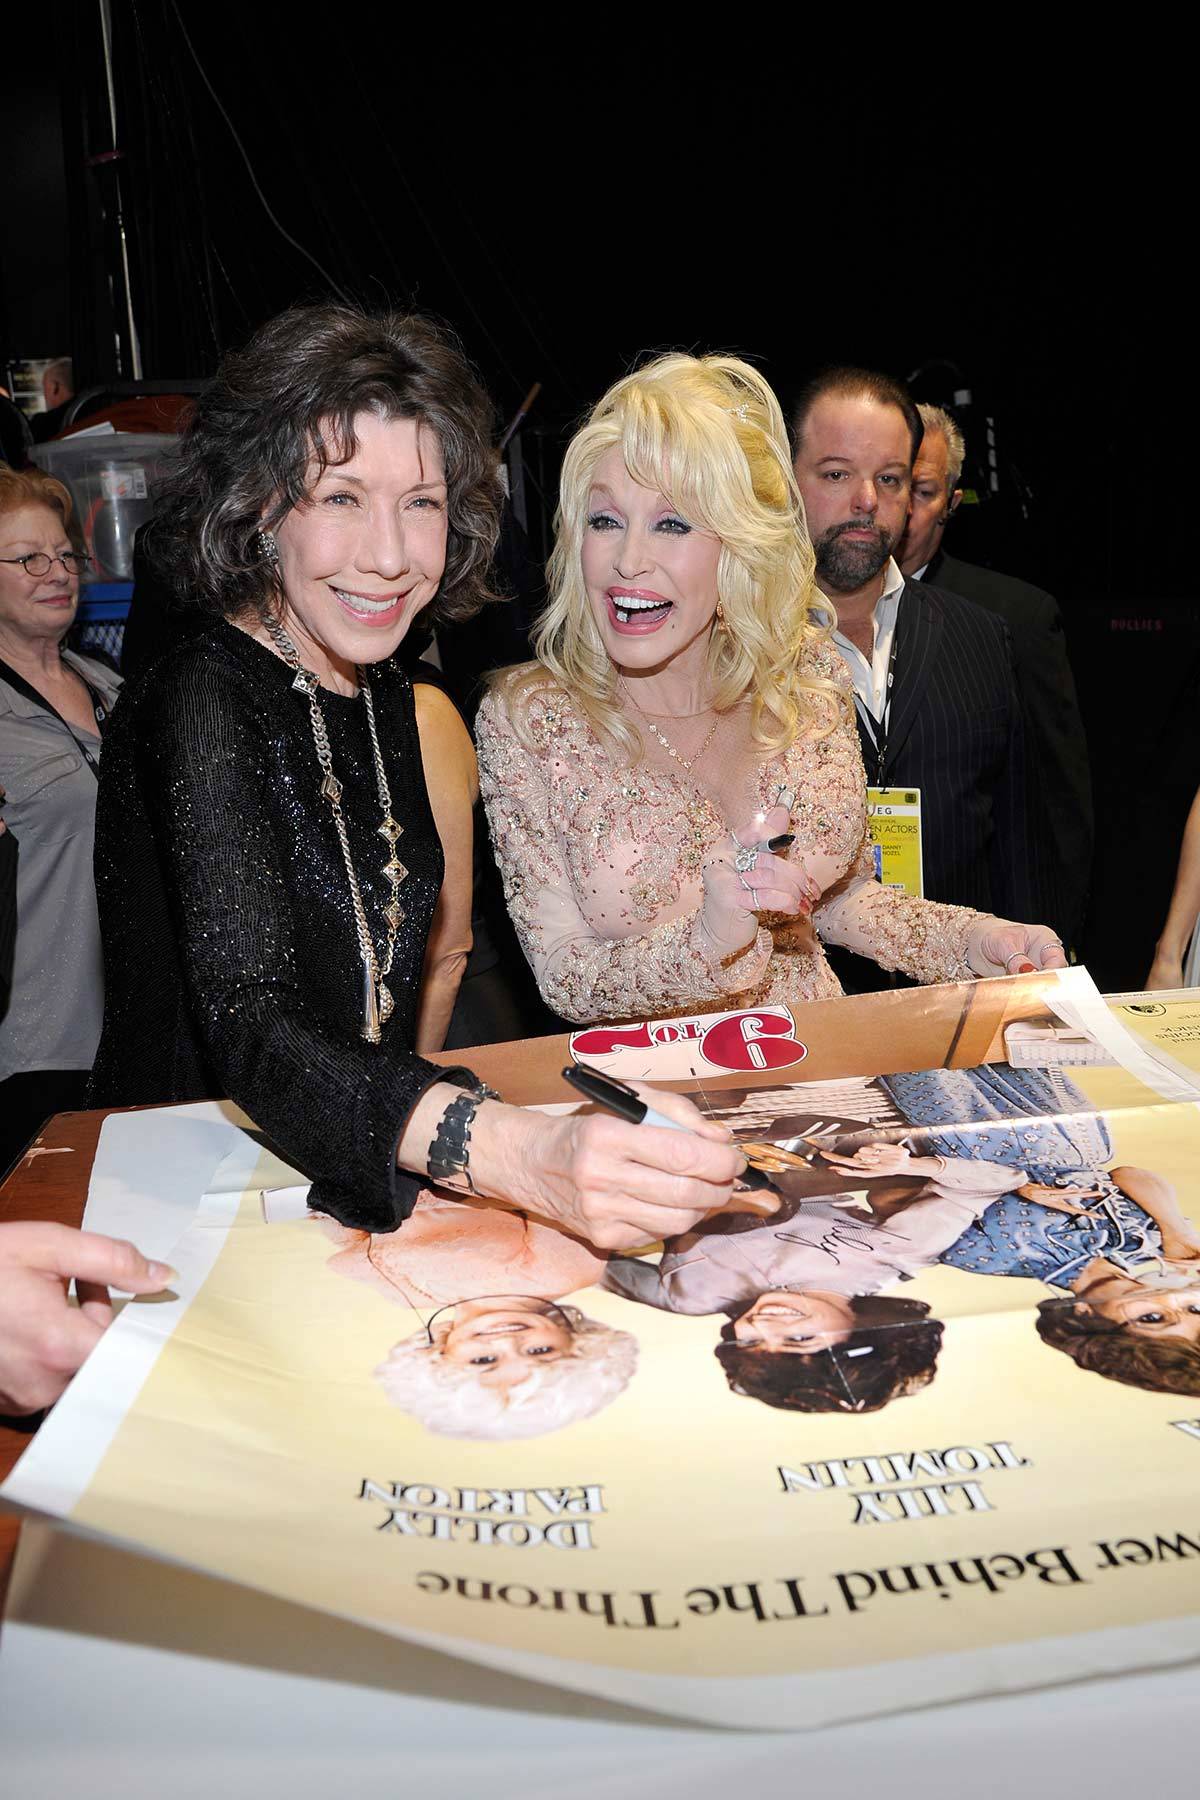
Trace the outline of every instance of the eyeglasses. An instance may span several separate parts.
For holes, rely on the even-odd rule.
[[[51,557],[44,553],[33,553],[13,558],[0,558],[0,563],[21,566],[25,573],[33,579],[40,579],[48,574],[54,563],[60,562],[68,576],[81,576],[90,567],[90,558],[83,553],[68,552],[59,557]]]
[[[555,1302],[540,1298],[540,1303],[548,1313],[556,1313],[564,1326],[573,1333],[575,1328],[569,1311]],[[463,1302],[459,1301],[442,1306],[432,1314],[426,1324],[427,1337],[432,1346],[434,1340],[433,1327],[434,1321],[446,1313],[454,1313]],[[515,1300],[528,1302],[532,1295],[499,1295],[479,1296],[469,1303],[474,1304],[481,1300],[500,1302]]]

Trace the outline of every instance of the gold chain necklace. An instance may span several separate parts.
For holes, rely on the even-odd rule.
[[[690,773],[694,766],[700,761],[712,740],[720,720],[720,714],[715,714],[712,724],[699,748],[690,759],[685,759],[677,749],[670,742],[638,704],[626,685],[626,692],[631,704],[656,740],[673,760],[677,762],[685,772]]]
[[[371,687],[362,668],[355,668],[366,711],[379,801],[384,818],[376,831],[388,841],[388,860],[382,871],[389,884],[389,898],[382,911],[388,929],[384,951],[378,954],[368,925],[364,903],[351,856],[347,828],[341,806],[342,786],[333,772],[331,748],[318,698],[319,678],[302,664],[296,647],[278,620],[266,613],[264,624],[282,660],[295,671],[292,687],[305,695],[309,705],[313,740],[322,775],[320,792],[330,805],[347,876],[363,973],[363,1023],[360,1034],[366,1041],[377,1044],[394,1008],[394,999],[385,982],[393,964],[398,929],[405,916],[398,899],[399,885],[408,872],[396,855],[396,842],[404,830],[393,818],[390,790],[378,740]]]

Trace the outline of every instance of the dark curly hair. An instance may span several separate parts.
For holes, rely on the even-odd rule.
[[[1038,1303],[1037,1331],[1044,1342],[1070,1355],[1080,1368],[1145,1391],[1200,1396],[1200,1350],[1190,1344],[1167,1338],[1155,1340],[1132,1333],[1118,1323],[1077,1305],[1073,1298],[1052,1298]]]
[[[418,419],[436,435],[442,450],[448,491],[448,540],[445,572],[429,620],[468,619],[488,597],[486,573],[498,532],[501,497],[491,404],[459,345],[447,330],[418,315],[377,313],[331,303],[294,307],[263,325],[241,350],[229,354],[199,399],[170,469],[158,491],[152,556],[172,591],[226,617],[262,612],[277,594],[274,569],[257,551],[259,527],[273,528],[307,496],[314,456],[318,472],[355,454],[354,418],[369,411],[385,419]]]
[[[843,1343],[806,1355],[747,1348],[737,1342],[732,1321],[751,1308],[741,1306],[724,1327],[715,1352],[733,1392],[781,1409],[805,1412],[864,1412],[880,1410],[894,1400],[916,1392],[933,1381],[943,1334],[942,1322],[928,1317],[930,1307],[924,1302],[887,1296],[856,1296],[849,1300],[857,1324]]]

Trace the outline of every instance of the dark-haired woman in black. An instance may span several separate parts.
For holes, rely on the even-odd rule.
[[[609,1249],[678,1234],[727,1201],[743,1160],[726,1133],[677,1096],[656,1096],[655,1105],[691,1127],[686,1133],[630,1126],[606,1117],[552,1119],[504,1105],[463,1069],[444,1071],[416,1054],[416,1016],[423,962],[443,879],[443,856],[429,805],[411,682],[393,657],[415,617],[466,618],[479,602],[495,533],[498,493],[488,405],[457,345],[426,320],[327,306],[296,309],[262,328],[200,398],[161,508],[156,538],[168,582],[209,609],[214,621],[128,688],[106,745],[97,824],[97,876],[107,981],[105,1023],[93,1081],[97,1105],[232,1096],[314,1180],[311,1203],[354,1227],[388,1231],[404,1221],[422,1179],[511,1202]]]

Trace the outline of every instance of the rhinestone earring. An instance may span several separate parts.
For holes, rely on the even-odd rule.
[[[718,602],[715,613],[715,620],[718,631],[724,632],[728,630],[725,619],[723,603]]]
[[[279,558],[277,542],[273,533],[269,530],[261,529],[256,533],[256,543],[260,557],[273,565],[278,564]]]

